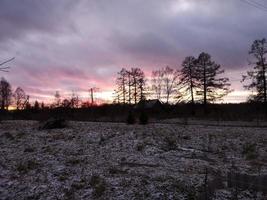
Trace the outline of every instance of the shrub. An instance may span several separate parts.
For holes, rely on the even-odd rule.
[[[243,149],[242,154],[245,155],[246,159],[250,160],[252,159],[256,159],[258,156],[256,146],[256,144],[245,143],[247,144],[243,145]]]
[[[100,177],[101,176],[96,175],[92,175],[92,176],[89,182],[90,186],[94,189],[93,192],[93,196],[97,198],[101,197],[104,193],[106,190],[106,185],[105,180]]]
[[[69,158],[66,162],[66,164],[73,165],[77,165],[81,163],[81,160],[76,157],[73,157]]]
[[[136,146],[137,150],[138,151],[142,151],[145,147],[145,145],[141,143],[140,143]]]
[[[35,149],[31,147],[26,147],[24,150],[24,152],[34,152]]]
[[[167,145],[167,149],[170,150],[175,150],[177,147],[177,143],[175,138],[173,137],[167,136],[165,139],[165,141]]]
[[[63,119],[57,119],[51,118],[46,121],[40,124],[39,129],[58,129],[65,128],[67,125],[66,121]]]
[[[8,139],[10,140],[14,140],[15,138],[11,133],[7,132],[6,131],[3,135]]]
[[[73,188],[75,191],[83,189],[86,185],[86,183],[87,185],[86,180],[82,179],[81,180],[75,181],[72,183],[71,188]]]
[[[135,118],[134,114],[131,112],[130,111],[127,117],[127,122],[126,120],[127,124],[135,124],[136,121]]]
[[[145,112],[141,112],[140,116],[139,117],[139,123],[143,125],[149,124],[148,123],[148,116]]]
[[[36,169],[39,165],[35,160],[27,160],[29,161],[18,163],[16,167],[16,168],[18,172],[25,174],[32,170]]]
[[[109,174],[127,174],[127,171],[125,171],[121,169],[114,166],[112,166],[107,170],[109,170]]]

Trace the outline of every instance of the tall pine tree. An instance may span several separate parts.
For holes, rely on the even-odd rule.
[[[211,56],[207,53],[202,52],[199,56],[197,60],[195,72],[196,72],[197,84],[198,89],[197,95],[199,95],[202,99],[205,108],[208,103],[220,100],[230,92],[230,86],[229,79],[221,76],[224,72],[224,70],[222,70],[220,65],[211,60]]]
[[[266,73],[267,63],[266,59],[267,55],[267,43],[266,39],[261,39],[263,40],[255,40],[252,45],[249,54],[253,56],[253,61],[250,63],[254,65],[253,70],[247,72],[247,75],[243,76],[243,82],[248,80],[251,81],[249,84],[245,84],[244,87],[249,90],[256,91],[256,94],[250,96],[250,100],[254,101],[267,103],[267,92]]]
[[[195,102],[195,90],[197,85],[196,68],[196,63],[197,59],[191,56],[189,56],[185,58],[182,64],[182,68],[180,72],[180,84],[181,88],[184,92],[184,96],[191,98],[189,99],[190,103],[194,104]]]

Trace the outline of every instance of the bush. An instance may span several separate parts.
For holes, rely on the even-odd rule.
[[[66,121],[63,119],[59,119],[52,118],[48,119],[48,120],[41,123],[39,127],[39,129],[58,129],[65,128],[67,125]]]
[[[105,192],[106,190],[106,183],[104,179],[97,175],[92,175],[91,180],[90,178],[89,184],[93,189],[93,196],[97,198],[101,197]]]
[[[165,139],[166,144],[167,146],[167,150],[175,150],[177,147],[177,143],[175,138],[173,137],[167,136]]]
[[[243,149],[242,153],[246,158],[248,160],[256,159],[258,157],[258,153],[256,148],[256,144],[247,143],[243,145]]]
[[[135,117],[132,112],[129,112],[128,116],[127,117],[127,122],[126,120],[127,124],[135,124],[136,120],[135,121]]]
[[[144,112],[142,112],[139,117],[139,123],[143,125],[149,124],[148,123],[148,115]]]
[[[21,173],[25,174],[32,170],[36,169],[39,165],[39,163],[38,163],[34,160],[29,160],[27,161],[21,162],[16,165],[16,168],[19,173]]]

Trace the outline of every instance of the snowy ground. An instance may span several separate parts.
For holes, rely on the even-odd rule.
[[[239,173],[257,176],[267,175],[267,128],[239,127],[192,125],[170,124],[151,124],[146,126],[111,123],[69,122],[68,128],[48,130],[38,130],[38,122],[30,121],[5,121],[0,123],[0,199],[10,199],[14,200],[29,199],[158,199],[202,199],[207,195],[212,199],[267,199],[266,193],[239,189],[227,187],[227,174],[231,171]]]

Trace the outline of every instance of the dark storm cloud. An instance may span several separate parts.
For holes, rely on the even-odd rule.
[[[118,34],[122,39],[119,39],[123,52],[128,52],[131,54],[139,54],[142,56],[147,55],[147,59],[159,55],[167,57],[175,58],[180,61],[185,55],[196,55],[202,51],[207,51],[213,55],[220,63],[224,64],[226,68],[240,68],[245,64],[248,50],[252,41],[257,38],[261,38],[267,35],[266,25],[267,25],[265,18],[267,14],[252,7],[243,4],[239,1],[212,1],[204,0],[202,1],[189,1],[188,5],[193,7],[184,10],[178,6],[176,13],[171,13],[171,10],[162,17],[159,21],[158,16],[154,16],[154,20],[159,22],[155,24],[152,16],[151,22],[143,23],[142,18],[136,29],[131,29],[133,33],[138,28],[142,27],[138,37],[130,36],[126,32],[127,37],[123,38]],[[154,38],[158,38],[153,41],[153,44],[149,43]],[[169,1],[168,2],[173,3],[176,1]],[[145,12],[142,17],[146,17]],[[179,1],[182,3],[187,1]],[[144,38],[148,39],[144,42]]]
[[[82,91],[91,84],[101,86],[103,90],[111,90],[116,72],[122,67],[139,66],[150,72],[154,67],[161,67],[167,65],[178,67],[185,56],[192,55],[196,56],[203,51],[209,52],[215,60],[230,72],[234,69],[235,75],[240,74],[246,68],[249,48],[253,40],[267,36],[267,13],[237,0],[145,0],[79,0],[75,1],[69,0],[0,0],[0,59],[16,56],[16,60],[12,64],[12,72],[5,76],[15,85],[21,85],[28,89],[34,86],[42,88],[40,95],[48,91],[59,88],[63,90],[68,90],[75,88]],[[234,88],[241,88],[237,77],[232,77],[236,82]],[[34,89],[35,97],[38,90]]]
[[[67,1],[60,0],[58,1],[48,0],[44,1],[36,0],[1,0],[0,5],[0,22],[1,26],[0,33],[0,41],[2,42],[3,40],[12,38],[15,39],[28,33],[34,31],[38,31],[42,32],[53,33],[63,31],[67,28],[71,28],[68,24],[69,14],[71,10],[71,6],[76,5],[73,3],[66,3]]]

